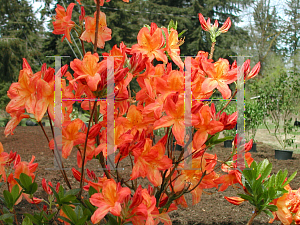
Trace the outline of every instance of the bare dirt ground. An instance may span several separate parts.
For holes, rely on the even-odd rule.
[[[221,224],[225,225],[234,224],[246,224],[250,217],[253,209],[249,203],[245,202],[239,206],[232,205],[225,200],[223,196],[237,196],[237,193],[243,193],[240,189],[236,190],[230,186],[225,192],[219,192],[215,189],[206,190],[211,194],[203,194],[200,203],[187,209],[181,208],[174,212],[170,213],[173,223],[177,225],[198,224],[208,225],[209,224]],[[17,127],[14,135],[5,138],[3,132],[5,128],[0,128],[0,142],[2,142],[5,151],[17,151],[21,156],[22,160],[29,161],[33,155],[37,156],[35,162],[39,163],[37,173],[37,181],[40,186],[35,196],[41,198],[45,198],[46,196],[41,187],[41,181],[43,177],[55,184],[60,181],[66,187],[60,172],[54,169],[54,159],[52,153],[48,147],[47,141],[41,131],[41,127]],[[280,161],[274,159],[274,149],[265,143],[257,142],[257,153],[253,153],[253,157],[256,161],[260,161],[266,158],[273,164],[273,171],[276,172],[280,169],[288,169],[290,174],[294,171],[300,169],[300,154],[294,154],[292,160]],[[224,160],[230,153],[231,149],[224,148],[223,144],[219,144],[212,150],[207,151],[210,153],[217,154],[218,159]],[[32,212],[37,208],[24,201],[15,208],[20,220],[25,212]],[[76,153],[74,148],[71,157],[65,161],[65,167],[70,168],[76,164]],[[254,224],[268,224],[269,218],[263,214],[254,219]],[[298,189],[300,186],[300,174],[291,183],[292,189]],[[98,168],[93,160],[86,167],[96,171],[96,175],[100,176]],[[74,179],[70,170],[67,173],[70,179],[72,186],[79,187],[79,183]],[[47,136],[51,134],[50,127],[46,127]],[[257,133],[257,137],[262,138],[262,134],[267,132]],[[191,205],[191,196],[188,196],[188,204]],[[128,166],[128,162],[124,162],[124,167]],[[280,224],[278,221],[273,224]],[[268,138],[266,135],[264,138]]]

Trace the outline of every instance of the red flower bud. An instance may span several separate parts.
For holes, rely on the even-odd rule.
[[[231,26],[231,21],[229,17],[228,17],[223,25],[219,30],[221,33],[226,33],[229,29]]]
[[[209,17],[206,23],[205,19],[201,13],[198,14],[199,18],[199,19],[201,26],[204,31],[210,31],[211,27],[210,23],[210,19]]]
[[[81,16],[80,14],[79,19],[80,23],[82,23],[85,17],[85,10],[83,6],[81,6]]]
[[[228,197],[224,196],[225,199],[232,204],[236,205],[240,205],[241,203],[245,201],[245,200],[239,197]]]
[[[252,79],[253,78],[259,73],[261,66],[260,62],[258,62],[252,69],[250,73],[247,75],[246,80]]]

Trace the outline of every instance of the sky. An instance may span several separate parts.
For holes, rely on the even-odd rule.
[[[238,24],[238,25],[242,27],[246,26],[250,23],[253,22],[252,14],[253,12],[253,7],[248,7],[248,8],[244,10],[239,15],[241,19],[242,17],[242,22]],[[286,17],[285,14],[284,9],[285,11],[285,5],[282,0],[271,0],[270,2],[271,6],[275,6],[276,10],[278,14],[281,18],[285,18]]]

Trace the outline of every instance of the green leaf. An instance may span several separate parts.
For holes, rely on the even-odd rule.
[[[262,174],[265,169],[269,164],[269,161],[266,159],[265,159],[259,163],[257,169],[259,174]]]
[[[8,191],[6,190],[4,190],[3,193],[5,201],[6,206],[11,210],[13,208],[14,202],[12,194]]]
[[[238,194],[240,197],[244,199],[249,201],[253,201],[253,197],[249,195],[242,194]]]
[[[182,36],[187,30],[188,29],[186,29],[182,31],[178,34],[178,38]]]
[[[82,189],[78,188],[76,189],[72,189],[66,192],[65,195],[65,196],[72,195],[77,195],[80,191]]]
[[[77,197],[73,195],[69,195],[60,199],[61,204],[64,204],[69,203],[75,200],[76,198]]]
[[[268,210],[263,210],[263,212],[265,212],[269,217],[274,218],[273,214]]]
[[[120,223],[117,222],[117,218],[114,216],[110,214],[108,214],[108,218],[109,218],[107,225],[117,225]]]
[[[64,195],[64,187],[63,189],[62,184],[59,188],[58,194],[61,199]]]
[[[272,170],[272,164],[270,163],[267,165],[266,166],[263,170],[261,174],[261,180],[265,180],[270,174]]]
[[[0,220],[4,221],[5,220],[14,216],[15,215],[10,213],[6,213],[0,216]]]
[[[250,183],[252,183],[254,178],[253,175],[253,169],[244,169],[242,173],[246,180]]]
[[[231,140],[235,137],[231,136],[227,136],[229,137],[226,137],[219,139],[214,140],[210,142],[211,144],[215,145],[223,142],[227,140]]]
[[[32,225],[33,224],[29,217],[27,215],[22,222],[22,225]]]
[[[35,183],[32,183],[29,187],[29,191],[30,193],[28,194],[32,194],[31,195],[35,193],[36,192],[38,188],[38,184],[34,182]]]
[[[19,197],[20,195],[19,194],[19,186],[18,185],[14,185],[11,192],[12,195],[15,202]]]
[[[273,212],[278,210],[277,206],[275,205],[267,205],[269,206],[265,207],[271,211],[273,211]]]
[[[257,164],[254,160],[251,164],[250,168],[253,169],[251,170],[255,172],[255,177],[258,177],[257,170],[258,172],[257,165]]]
[[[283,176],[283,174],[281,170],[279,170],[275,177],[275,187],[280,187],[282,183],[279,182],[282,180]]]
[[[283,185],[284,186],[285,186],[291,182],[293,180],[297,173],[297,171],[295,171],[287,180]]]
[[[66,215],[72,222],[76,224],[77,220],[77,217],[74,211],[73,212],[73,208],[67,205],[63,205],[62,208],[63,211]]]
[[[93,194],[98,193],[96,189],[94,187],[90,186],[89,189],[89,191],[88,191],[90,198]]]
[[[20,176],[20,180],[22,184],[25,188],[26,189],[30,188],[29,187],[32,183],[32,178],[26,174],[25,173],[21,173]]]
[[[42,224],[41,220],[39,216],[39,215],[34,214],[36,215],[34,216],[30,214],[25,213],[24,215],[27,217],[29,217],[29,218],[33,223],[38,225]]]
[[[67,218],[60,216],[57,217],[64,221],[70,224],[73,224],[72,221]]]

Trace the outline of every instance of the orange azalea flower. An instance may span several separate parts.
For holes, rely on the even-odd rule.
[[[272,213],[275,217],[268,222],[271,223],[275,220],[280,220],[280,221],[283,225],[296,224],[300,224],[300,189],[296,190],[292,190],[290,186],[286,185],[284,188],[289,192],[287,193],[286,193],[281,197],[277,199],[276,199],[271,203],[277,206],[278,210]]]
[[[166,36],[166,50],[173,61],[179,68],[183,70],[184,66],[184,64],[181,59],[180,56],[180,50],[179,46],[183,44],[185,42],[181,39],[182,40],[178,40],[178,32],[172,28],[170,31],[170,33],[167,32],[169,31],[165,28],[163,29]]]
[[[25,109],[21,109],[23,110],[15,111],[11,113],[10,114],[12,118],[8,123],[5,128],[4,133],[6,137],[10,134],[13,135],[13,132],[14,130],[21,121],[21,120],[25,118],[29,118],[31,116],[23,114],[25,113]]]
[[[131,180],[135,179],[139,177],[147,177],[154,186],[159,186],[162,182],[162,178],[159,170],[164,170],[169,169],[172,165],[172,160],[165,155],[165,148],[166,136],[163,140],[159,141],[156,145],[152,147],[152,140],[147,138],[143,148],[133,150],[133,154],[135,158],[135,164],[132,170]]]
[[[116,183],[113,179],[109,179],[109,180],[104,181],[102,192],[100,193],[93,194],[89,200],[90,200],[91,204],[99,208],[94,212],[94,213],[91,218],[92,223],[96,224],[100,222],[108,212],[116,216],[120,216],[121,210],[122,210],[121,205],[121,204],[126,197],[132,193],[128,187],[121,187],[120,183],[116,184]]]
[[[167,98],[164,105],[165,111],[167,115],[168,116],[164,116],[158,120],[154,122],[154,128],[155,130],[163,127],[169,127],[173,125],[172,130],[174,137],[176,138],[177,144],[183,146],[184,144],[184,133],[185,129],[184,114],[184,102],[183,95],[174,94],[170,94]]]
[[[86,135],[86,134],[78,131],[83,127],[84,123],[79,119],[75,119],[74,121],[70,122],[65,122],[69,124],[66,127],[65,128],[63,123],[62,134],[62,142],[63,146],[62,151],[62,157],[64,158],[68,158],[74,146],[84,143]],[[49,145],[50,149],[54,149],[54,139],[52,139],[49,143]]]
[[[192,121],[197,131],[194,136],[193,141],[194,146],[196,149],[200,149],[205,143],[209,134],[212,135],[223,130],[224,126],[221,122],[213,120],[212,119],[213,116],[210,107],[207,105],[203,105],[198,113],[199,114],[193,114],[193,121]]]
[[[6,107],[6,112],[11,113],[18,110],[26,108],[26,112],[34,114],[35,110],[36,100],[35,92],[36,94],[36,85],[37,81],[40,77],[39,78],[39,73],[33,74],[31,70],[31,69],[26,68],[20,71],[18,83],[13,83],[8,91],[8,97],[12,99]]]
[[[100,48],[104,48],[105,42],[111,40],[111,29],[108,28],[106,22],[106,17],[105,13],[101,12],[100,11],[99,19],[98,32],[97,47]],[[94,45],[95,40],[96,20],[96,13],[95,11],[94,17],[85,17],[85,29],[86,29],[82,34],[80,38],[80,39],[88,42],[92,42]]]
[[[9,191],[11,191],[13,187],[13,186],[18,185],[19,187],[19,191],[23,190],[22,189],[15,179],[15,178],[19,179],[21,174],[22,173],[23,173],[29,176],[34,180],[35,178],[34,172],[35,172],[38,166],[38,163],[33,163],[33,162],[35,158],[33,155],[30,162],[27,162],[21,161],[21,159],[20,155],[18,155],[14,163],[14,174],[11,173],[8,177],[7,182],[8,180],[9,186]],[[42,200],[34,197],[31,199],[30,199],[28,194],[23,193],[16,202],[15,205],[19,204],[21,201],[23,196],[29,203],[35,204],[39,204]]]
[[[163,78],[157,77],[156,80],[156,86],[157,92],[163,94],[164,98],[166,98],[169,94],[174,93],[184,93],[184,84],[185,80],[184,75],[182,71],[172,70],[169,74],[164,76]]]
[[[158,220],[156,223],[154,220],[159,214],[159,212],[157,208],[156,207],[156,200],[155,196],[151,196],[149,193],[149,190],[145,189],[141,189],[139,194],[141,195],[141,204],[133,209],[132,212],[133,215],[136,215],[129,220],[133,222],[133,224],[140,225],[151,225],[158,224]]]
[[[193,205],[197,204],[201,200],[201,196],[204,189],[210,188],[217,187],[215,180],[219,177],[213,170],[217,160],[217,156],[211,154],[205,153],[197,157],[192,159],[192,166],[191,170],[184,168],[184,163],[182,163],[177,167],[182,169],[181,174],[174,182],[174,190],[177,192],[181,191],[188,184],[186,183],[191,183],[190,189],[194,188],[199,182],[202,176],[204,171],[206,171],[206,175],[202,179],[200,183],[192,192],[193,201]],[[186,201],[182,198],[183,203]]]
[[[38,100],[36,104],[35,117],[37,121],[41,121],[43,117],[47,110],[48,106],[51,108],[49,111],[50,112],[54,111],[54,89],[55,81],[52,81],[49,83],[41,79],[37,81],[37,90]],[[53,117],[52,117],[53,119],[55,118]]]
[[[121,123],[125,130],[126,131],[130,129],[133,136],[139,131],[141,133],[142,131],[147,129],[148,124],[146,122],[145,124],[145,119],[140,109],[138,109],[135,105],[131,105],[129,109],[128,110],[126,119],[123,117],[118,117],[120,118],[116,121],[116,125],[117,124]]]
[[[9,154],[5,152],[4,151],[2,143],[0,141],[0,175],[2,175],[0,180],[4,179],[5,183],[6,181],[6,179],[5,166],[9,158]]]
[[[164,44],[164,39],[162,31],[155,23],[151,23],[151,29],[144,27],[140,30],[137,37],[138,43],[138,44],[133,45],[131,49],[131,54],[138,53],[142,53],[142,54],[147,56],[151,62],[155,57],[158,61],[164,61],[162,62],[167,63],[167,57],[164,53],[164,52],[161,48]]]
[[[231,95],[231,91],[228,86],[228,84],[232,83],[237,80],[237,68],[230,70],[229,69],[229,64],[228,60],[224,59],[219,59],[217,62],[213,63],[205,62],[203,63],[203,67],[205,72],[208,76],[202,85],[202,91],[206,93],[212,91],[216,88],[220,91],[223,97],[223,98],[228,99]]]
[[[76,23],[71,20],[72,16],[72,12],[73,8],[75,5],[75,3],[71,3],[68,7],[66,12],[65,9],[61,5],[57,4],[56,13],[55,21],[53,23],[54,29],[53,33],[56,34],[64,34],[62,40],[62,42],[65,37],[69,40],[68,41],[72,43],[70,36],[70,33],[75,24]]]
[[[101,81],[101,77],[99,73],[97,72],[101,69],[101,65],[102,64],[98,63],[99,59],[99,57],[97,53],[91,54],[91,52],[87,52],[84,57],[82,61],[78,59],[73,60],[70,65],[76,74],[74,74],[75,79],[70,81],[72,85],[76,80],[83,79],[86,81],[87,85],[90,89],[92,91],[97,91],[97,87],[99,82]]]

